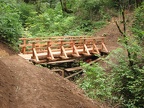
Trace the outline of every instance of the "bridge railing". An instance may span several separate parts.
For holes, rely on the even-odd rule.
[[[29,38],[22,38],[18,39],[22,42],[21,43],[19,46],[21,50],[21,53],[25,54],[29,54],[32,53],[32,48],[33,42],[35,42],[35,46],[37,47],[41,47],[46,45],[47,42],[46,41],[50,40],[54,41],[52,40],[58,40],[63,39],[67,40],[72,39],[78,39],[78,40],[82,38],[86,38],[89,36],[56,36],[52,37],[43,37]]]
[[[39,60],[38,54],[40,55],[42,52],[44,56],[45,57],[50,60],[55,60],[55,58],[60,57],[58,58],[66,59],[70,57],[71,56],[76,57],[80,57],[81,55],[82,54],[88,56],[92,54],[100,54],[101,51],[108,52],[108,51],[105,45],[104,41],[104,37],[85,36],[84,36],[63,36],[59,37],[53,37],[45,38],[47,37],[37,38],[20,38],[20,39],[22,42],[21,46],[20,44],[21,49],[21,53],[26,54],[33,54],[32,58],[37,60],[38,62]]]

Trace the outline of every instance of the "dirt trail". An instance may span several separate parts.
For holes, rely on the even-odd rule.
[[[1,58],[0,61],[0,108],[100,108],[81,93],[83,92],[79,89],[72,83],[67,80],[64,79],[58,75],[54,73],[48,71],[48,69],[40,67],[37,67],[31,64],[20,57],[16,56],[18,55],[13,55],[13,56]]]
[[[82,90],[79,89],[76,85],[54,73],[50,72],[47,68],[37,67],[18,56],[4,44],[0,43],[0,108],[100,108],[100,107],[99,103],[95,103],[93,102],[84,95]],[[114,22],[110,22],[109,24],[95,34],[96,36],[100,36],[105,35],[106,37],[105,43],[109,51],[115,49],[119,46],[117,42],[118,38],[120,35],[119,31],[118,31]]]
[[[118,44],[118,38],[119,38],[121,34],[120,34],[118,29],[117,28],[116,24],[115,24],[114,20],[120,20],[117,18],[113,18],[111,22],[109,22],[109,24],[105,26],[105,27],[101,29],[93,35],[98,36],[105,36],[105,41],[106,47],[107,47],[109,51],[111,51],[121,46]],[[122,25],[123,24],[120,24],[120,28]]]

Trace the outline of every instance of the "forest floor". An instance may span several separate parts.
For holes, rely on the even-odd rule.
[[[5,45],[6,44],[0,43],[0,108],[103,108],[100,103],[96,102],[94,102],[84,95],[83,91],[79,89],[76,85],[66,79],[63,78],[56,74],[51,72],[46,68],[41,67],[37,67],[20,57]],[[106,37],[105,41],[107,48],[111,51],[119,47],[117,41],[120,34],[114,22],[112,20],[109,24],[100,30],[94,35],[99,36],[105,35]]]

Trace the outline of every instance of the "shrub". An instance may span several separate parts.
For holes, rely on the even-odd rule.
[[[111,91],[113,86],[112,81],[112,77],[104,72],[104,69],[97,64],[92,64],[94,65],[90,66],[86,64],[84,65],[83,66],[85,70],[85,74],[84,78],[82,78],[78,81],[81,88],[85,91],[88,96],[94,99],[97,99],[101,101],[105,101],[110,102],[112,97],[112,91]]]
[[[144,39],[144,10],[143,12],[144,8],[144,1],[141,6],[135,10],[134,18],[135,20],[134,21],[132,30],[135,35],[136,39],[139,39],[137,40],[141,43],[143,43]]]
[[[144,83],[143,85],[144,77],[144,66],[141,66],[141,62],[138,57],[137,59],[133,57],[132,59],[134,59],[135,63],[132,67],[130,66],[129,65],[128,59],[126,55],[125,57],[125,52],[122,48],[121,50],[118,50],[114,53],[109,56],[110,59],[115,61],[115,64],[113,61],[109,62],[110,65],[112,69],[111,72],[113,76],[114,83],[113,90],[112,90],[116,97],[117,97],[115,101],[121,102],[122,107],[133,108],[140,108],[144,107],[143,105],[144,99]],[[142,57],[138,55],[142,54],[141,53],[139,48],[139,53],[138,51],[137,56]],[[134,48],[134,47],[135,46],[131,47]],[[134,51],[133,49],[132,51]]]
[[[5,41],[11,44],[15,45],[18,39],[21,35],[22,29],[22,25],[20,20],[19,11],[17,8],[16,1],[14,0],[13,1],[9,0],[1,0],[0,3],[0,36],[1,36],[0,38]]]
[[[60,8],[60,5],[59,5],[54,9],[50,8],[45,11],[44,13],[35,15],[35,17],[28,17],[26,25],[27,26],[27,30],[29,30],[32,36],[33,35],[40,35],[44,36],[51,35],[63,35],[68,34],[66,33],[70,31],[69,30],[73,27],[73,23],[74,17],[72,16],[64,16]]]

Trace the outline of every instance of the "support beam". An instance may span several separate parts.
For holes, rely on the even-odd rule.
[[[34,47],[33,50],[33,56],[36,60],[38,63],[39,59],[37,55],[36,49]]]
[[[102,41],[102,46],[107,53],[108,53],[108,51],[104,43]]]
[[[84,49],[83,53],[85,54],[85,51],[87,55],[91,55],[85,43],[84,45]]]
[[[48,57],[47,58],[51,60],[54,60],[55,59],[53,55],[50,47],[48,47]]]
[[[96,49],[96,52],[99,56],[100,54],[100,53],[95,43],[93,43],[93,51],[94,53]]]
[[[73,45],[73,54],[71,54],[75,57],[80,57],[80,56],[77,49],[75,45]]]

